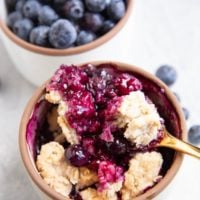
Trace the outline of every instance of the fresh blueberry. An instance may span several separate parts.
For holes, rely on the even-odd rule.
[[[62,11],[65,17],[70,19],[77,20],[83,17],[84,13],[84,5],[82,1],[80,0],[68,0],[63,6]]]
[[[27,42],[28,40],[30,31],[32,30],[33,26],[33,24],[31,20],[26,18],[19,20],[16,22],[15,23],[13,27],[13,30],[16,35],[22,39],[26,40]]]
[[[111,0],[111,1],[107,8],[107,12],[110,18],[110,19],[118,21],[119,20],[124,16],[126,11],[126,7],[124,1],[122,0]]]
[[[104,34],[110,31],[115,25],[115,23],[114,22],[110,20],[106,20],[106,22],[105,20],[101,29],[101,34]]]
[[[184,107],[182,109],[186,120],[190,119],[189,118],[189,114],[190,116],[189,110]]]
[[[82,45],[92,42],[94,39],[95,41],[96,36],[93,32],[82,30],[78,35],[76,43],[78,45]]]
[[[100,12],[104,10],[106,8],[107,4],[107,0],[85,0],[86,7],[89,8],[87,9],[93,12]]]
[[[30,33],[30,42],[37,45],[47,47],[49,43],[48,41],[48,37],[49,29],[51,29],[47,26],[42,25],[40,26],[33,28],[31,32]]]
[[[84,24],[85,28],[93,32],[96,32],[100,30],[103,24],[104,20],[103,16],[101,14],[95,13],[89,13],[89,12],[85,14],[84,19]]]
[[[157,71],[156,72],[156,76],[163,81],[166,85],[170,86],[175,83],[175,82],[177,78],[177,74],[176,70],[172,67],[168,65],[164,65],[160,67],[159,67]]]
[[[69,147],[65,150],[65,156],[66,160],[70,162],[73,165],[77,167],[79,167],[87,165],[89,162],[89,154],[85,151],[81,145],[73,145]]]
[[[23,17],[21,13],[17,11],[15,11],[9,14],[7,19],[7,23],[9,27],[13,28],[13,26],[15,23],[16,22],[19,20],[21,20]]]
[[[23,8],[23,12],[25,16],[25,17],[29,18],[33,20],[37,20],[39,13],[39,12],[41,8],[41,4],[39,2],[34,0],[29,0],[31,1],[27,1],[24,5]]]
[[[174,96],[176,97],[179,102],[181,101],[180,96],[175,92],[173,92]]]
[[[200,144],[200,125],[195,125],[191,127],[190,128],[188,134],[188,138],[189,142],[194,143],[192,144],[196,145]]]
[[[49,40],[51,44],[53,47],[61,49],[66,48],[70,46],[76,41],[77,37],[77,33],[75,28],[71,22],[67,20],[61,19],[59,20],[58,20],[51,26],[49,34]]]
[[[44,6],[40,9],[39,16],[39,22],[40,24],[49,26],[53,24],[59,17],[53,9],[49,6]]]
[[[23,7],[26,1],[24,0],[21,0],[17,1],[15,8],[16,11],[23,12]]]

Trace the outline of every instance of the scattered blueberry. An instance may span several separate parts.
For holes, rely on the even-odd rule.
[[[26,1],[24,0],[21,0],[17,1],[15,8],[16,11],[23,12],[23,7]]]
[[[200,125],[192,125],[194,126],[190,127],[188,134],[188,138],[189,142],[190,142],[195,145],[196,145],[200,144]]]
[[[41,10],[41,5],[38,1],[34,0],[29,0],[31,1],[27,1],[24,5],[23,8],[23,12],[25,16],[25,17],[29,18],[33,20],[37,20],[39,14],[40,8]]]
[[[15,23],[16,22],[19,20],[21,20],[23,17],[21,13],[17,11],[15,11],[9,14],[7,19],[7,23],[9,27],[13,28],[13,26]]]
[[[92,42],[96,37],[96,35],[92,32],[83,30],[81,31],[80,31],[79,35],[78,33],[77,42],[76,40],[77,45],[82,45]]]
[[[49,29],[51,29],[47,26],[42,25],[34,28],[33,28],[30,34],[30,42],[37,45],[47,47],[49,43],[48,38]]]
[[[119,20],[124,16],[126,11],[126,7],[124,1],[122,0],[111,0],[110,4],[108,5],[107,12],[110,18],[110,19],[118,21]]]
[[[89,10],[93,12],[100,12],[104,10],[106,8],[107,4],[107,0],[85,0],[85,3],[88,9]]]
[[[190,116],[189,110],[184,107],[182,109],[186,120],[190,119],[189,118],[189,114]]]
[[[13,32],[19,37],[24,40],[28,41],[30,31],[32,30],[33,26],[33,25],[32,21],[26,18],[19,20],[16,22],[15,23],[13,27]]]
[[[70,19],[77,20],[83,17],[84,13],[84,5],[82,1],[80,0],[69,0],[64,4],[62,9],[65,17]]]
[[[77,33],[75,28],[71,22],[67,20],[61,19],[57,21],[51,26],[49,34],[49,40],[52,46],[56,48],[61,49],[69,47],[76,41],[77,37]]]
[[[84,19],[84,24],[85,28],[94,32],[96,32],[102,27],[104,19],[102,15],[97,13],[89,13],[89,12],[85,14]]]
[[[39,22],[40,24],[49,26],[55,22],[59,17],[53,9],[49,6],[44,6],[40,9],[39,16]]]
[[[115,25],[115,23],[114,22],[110,20],[106,20],[106,22],[105,20],[101,29],[101,34],[104,34],[110,31]]]
[[[176,70],[172,67],[168,65],[164,65],[160,67],[159,67],[157,71],[156,72],[156,76],[163,81],[166,85],[170,86],[175,83],[175,82],[177,78],[177,74]]]
[[[65,150],[65,156],[66,160],[70,162],[73,165],[77,167],[79,167],[87,165],[89,162],[89,154],[85,151],[81,145],[73,145],[69,147]]]
[[[181,101],[180,96],[175,92],[173,92],[174,96],[176,97],[179,102]]]

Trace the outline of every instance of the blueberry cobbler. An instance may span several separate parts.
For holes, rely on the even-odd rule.
[[[163,137],[163,130],[164,126],[169,126],[169,129],[178,131],[177,117],[171,105],[164,94],[164,91],[151,81],[146,79],[140,75],[122,71],[117,66],[107,63],[96,66],[89,64],[80,67],[63,65],[59,68],[46,86],[45,91],[43,96],[37,104],[27,126],[27,139],[31,152],[35,159],[37,168],[39,173],[46,183],[54,190],[67,198],[78,200],[121,200],[129,200],[143,193],[160,181],[167,171],[173,161],[175,151],[164,148],[160,149],[155,146]],[[169,119],[174,120],[173,126],[169,124]]]

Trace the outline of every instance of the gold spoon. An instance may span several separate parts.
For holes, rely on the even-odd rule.
[[[200,159],[200,148],[194,146],[178,139],[173,136],[165,129],[164,130],[164,137],[160,143],[156,145],[159,147],[166,147],[171,148],[186,154],[190,155],[199,159]]]

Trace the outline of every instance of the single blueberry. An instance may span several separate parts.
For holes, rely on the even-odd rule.
[[[182,109],[186,120],[190,119],[189,118],[189,114],[190,116],[189,110],[184,107]]]
[[[100,32],[102,33],[100,34],[104,34],[110,31],[115,25],[115,23],[111,20],[107,20],[105,21],[104,21],[103,25]]]
[[[200,125],[192,125],[194,126],[190,127],[188,134],[188,138],[189,142],[190,142],[195,145],[196,145],[200,144]]]
[[[31,1],[28,1],[24,4],[23,9],[24,16],[33,20],[37,20],[39,14],[40,8],[41,10],[41,5],[38,1],[34,0],[29,0]]]
[[[159,67],[156,72],[156,76],[163,81],[166,85],[170,86],[175,83],[175,82],[177,78],[177,74],[176,70],[172,67],[168,65],[163,65]]]
[[[93,12],[100,12],[104,10],[106,8],[107,4],[107,0],[85,0],[86,7],[89,8],[87,9]]]
[[[119,20],[124,16],[126,11],[126,7],[124,1],[122,0],[111,0],[111,1],[107,8],[107,14],[109,15],[110,19],[118,21]]]
[[[95,13],[91,13],[87,12],[84,17],[84,24],[85,28],[93,32],[96,32],[100,30],[103,24],[104,20],[103,16],[101,14]]]
[[[23,12],[23,7],[26,1],[24,0],[21,0],[17,1],[15,8],[16,11]]]
[[[47,47],[49,43],[48,39],[48,35],[50,27],[42,25],[34,28],[33,28],[31,32],[30,33],[30,42],[37,45]]]
[[[92,42],[94,39],[95,41],[96,36],[93,32],[89,31],[82,30],[78,35],[76,43],[78,45],[82,45]]]
[[[176,97],[179,102],[181,101],[180,96],[175,92],[173,92],[174,96]]]
[[[73,145],[69,147],[65,150],[65,159],[73,165],[77,167],[85,166],[85,165],[89,164],[89,154],[85,151],[81,145]]]
[[[13,32],[19,37],[24,40],[28,41],[30,31],[32,30],[33,26],[33,24],[31,20],[26,18],[19,20],[16,22],[15,23],[13,26]]]
[[[65,17],[70,19],[77,20],[83,17],[84,13],[84,5],[82,1],[80,0],[68,0],[63,6],[62,10],[63,14]]]
[[[53,24],[59,17],[53,9],[49,6],[44,6],[40,9],[39,16],[39,22],[40,24],[49,26]]]
[[[58,20],[54,23],[53,24],[50,29],[49,34],[49,40],[51,44],[53,47],[61,49],[70,47],[76,40],[77,38],[77,33],[75,28],[71,22],[67,20],[61,19],[59,20]]]
[[[121,155],[126,153],[127,152],[128,144],[126,140],[127,139],[121,138],[115,138],[114,142],[110,145],[110,149],[109,150],[115,155]]]
[[[10,28],[13,28],[13,26],[15,23],[16,22],[19,20],[21,20],[23,17],[21,13],[17,11],[15,11],[9,14],[7,19],[7,23]]]

